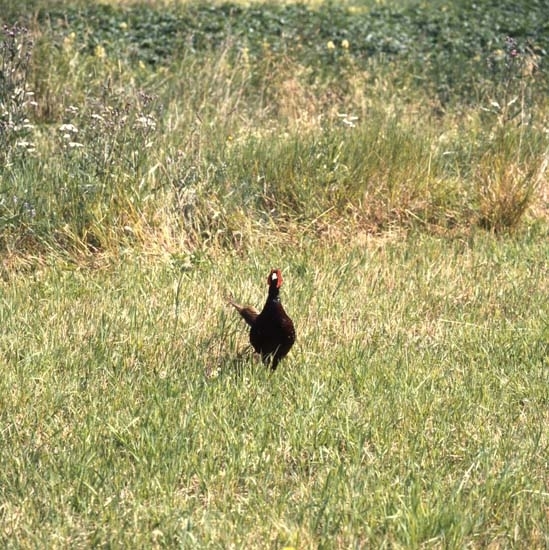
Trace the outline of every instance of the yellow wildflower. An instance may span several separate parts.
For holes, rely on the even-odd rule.
[[[94,55],[100,59],[104,59],[106,56],[106,52],[104,47],[100,45],[97,45],[94,50]]]
[[[70,34],[64,37],[63,43],[64,49],[68,50],[72,49],[72,47],[74,44],[76,36],[74,32],[71,32]]]

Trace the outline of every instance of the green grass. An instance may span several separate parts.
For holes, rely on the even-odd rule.
[[[243,256],[229,253],[187,268],[177,259],[156,260],[131,254],[100,269],[74,269],[59,263],[26,275],[11,276],[3,284],[0,351],[2,364],[1,536],[4,546],[167,546],[330,547],[507,546],[542,547],[547,544],[547,372],[547,233],[534,233],[500,241],[479,233],[467,241],[395,233],[384,238],[361,238],[328,248],[319,243],[296,245],[290,258],[273,245]],[[298,343],[276,373],[271,375],[246,349],[246,326],[223,301],[227,292],[259,306],[264,298],[264,265],[280,264],[286,273],[283,300],[297,325]]]
[[[548,440],[548,168],[547,38],[544,3],[390,2],[223,4],[111,2],[109,6],[78,1],[0,2],[3,29],[0,41],[0,479],[0,543],[1,547],[368,548],[543,548],[549,546]],[[284,271],[283,303],[296,323],[298,343],[273,375],[249,351],[246,326],[226,301],[228,296],[261,307],[266,295],[265,275],[275,265]]]

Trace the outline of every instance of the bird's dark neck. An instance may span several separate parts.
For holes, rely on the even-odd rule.
[[[268,294],[267,303],[280,303],[279,289],[275,286],[271,286],[270,285]]]

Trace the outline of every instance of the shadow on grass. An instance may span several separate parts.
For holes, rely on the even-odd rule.
[[[262,363],[258,354],[254,353],[252,347],[248,345],[239,351],[232,351],[216,354],[212,354],[212,358],[204,366],[204,373],[207,379],[215,379],[220,377],[231,376],[237,378],[241,378],[246,374],[253,374],[261,369],[268,370]]]

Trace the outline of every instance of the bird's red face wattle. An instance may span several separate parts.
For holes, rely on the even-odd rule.
[[[268,277],[267,282],[269,286],[274,285],[278,288],[282,287],[283,280],[282,276],[281,271],[280,269],[272,269]]]

